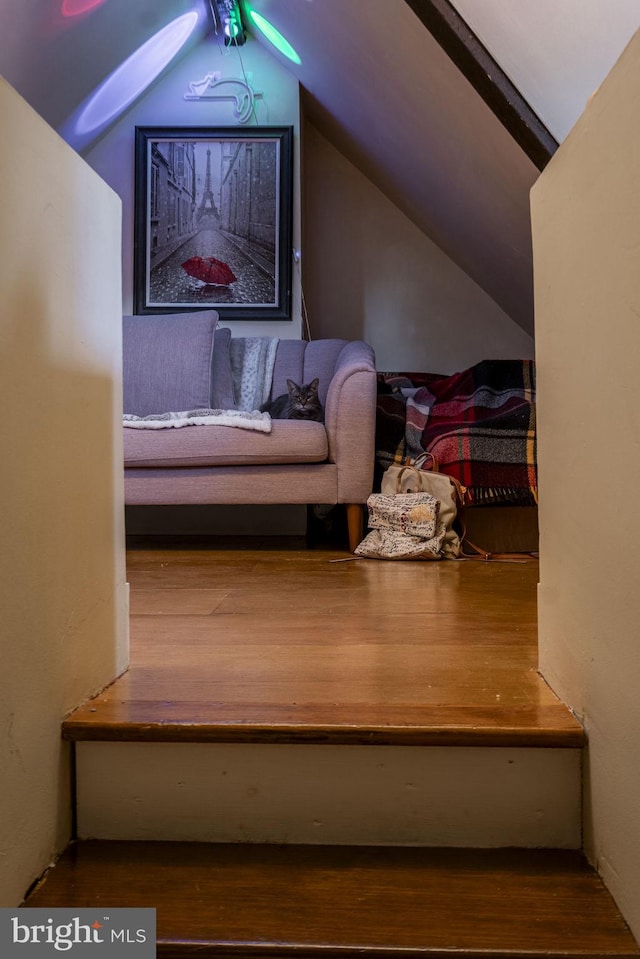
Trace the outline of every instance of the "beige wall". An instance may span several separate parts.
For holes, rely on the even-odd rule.
[[[307,121],[304,132],[304,289],[313,338],[330,337],[363,338],[374,347],[379,370],[424,370],[446,373],[457,371],[485,358],[532,358],[534,340],[509,318],[503,310],[423,233],[385,195],[321,135],[314,125]]]
[[[539,595],[541,668],[552,686],[584,718],[589,738],[586,772],[585,844],[635,933],[640,938],[640,516],[634,495],[640,468],[640,404],[637,397],[640,354],[640,35],[636,35],[532,192],[539,403],[540,528],[541,576]]]
[[[0,906],[14,906],[70,834],[69,753],[60,740],[61,718],[83,699],[109,682],[127,663],[127,627],[124,555],[121,432],[116,426],[121,410],[120,203],[110,190],[4,82],[0,81],[0,124],[3,147],[0,156],[0,285],[4,302],[0,322],[0,381],[2,385],[0,500],[2,507],[2,548],[0,552],[0,729]]]

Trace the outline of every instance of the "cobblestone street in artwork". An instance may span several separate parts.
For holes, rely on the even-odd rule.
[[[215,304],[248,304],[271,305],[276,303],[275,284],[272,276],[268,276],[256,264],[254,260],[213,226],[199,231],[150,272],[149,301],[151,305]],[[193,256],[213,257],[226,263],[238,279],[227,286],[207,284],[187,274],[181,265]]]

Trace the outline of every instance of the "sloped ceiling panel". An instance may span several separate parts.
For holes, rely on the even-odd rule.
[[[511,80],[477,37],[449,0],[405,0],[421,21],[492,110],[539,170],[543,170],[557,149],[558,143],[522,96]]]
[[[0,0],[0,71],[5,78],[50,125],[58,129],[80,104],[119,66],[147,40],[176,18],[195,10],[199,13],[199,22],[184,49],[188,49],[211,30],[211,22],[206,0]]]
[[[301,66],[291,67],[304,87],[306,111],[318,128],[512,317],[527,333],[532,331],[533,318],[528,192],[537,175],[537,170],[403,0],[260,0],[260,11],[289,37],[302,59]]]
[[[451,0],[454,6],[515,84],[534,110],[558,140],[563,140],[583,111],[589,97],[604,79],[640,25],[640,3],[636,0],[544,0],[506,3],[502,0]]]

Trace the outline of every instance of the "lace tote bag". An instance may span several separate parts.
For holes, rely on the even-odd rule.
[[[356,549],[354,554],[367,558],[398,560],[407,559],[423,559],[430,560],[441,559],[444,530],[439,520],[440,503],[427,491],[397,495],[378,493],[371,494],[367,501],[370,531]]]

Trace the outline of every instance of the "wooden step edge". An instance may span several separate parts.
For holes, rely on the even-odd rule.
[[[443,949],[427,947],[410,949],[353,945],[340,947],[318,945],[311,947],[298,944],[249,942],[238,943],[210,942],[193,942],[186,940],[171,940],[157,939],[157,959],[188,959],[192,956],[204,959],[292,959],[638,959],[639,951],[617,951],[610,952],[566,951],[560,945],[554,950],[510,949],[506,951],[496,949],[447,947]]]
[[[403,959],[409,956],[508,959],[629,959],[640,956],[640,950],[606,888],[579,851],[552,850],[272,845],[105,841],[92,840],[73,843],[25,901],[27,907],[101,908],[135,906],[156,908],[158,953],[164,959],[184,959],[193,955],[230,959],[352,959]]]
[[[568,730],[513,729],[503,728],[426,727],[365,729],[342,726],[306,728],[302,727],[242,725],[170,723],[146,724],[89,724],[67,720],[63,725],[63,738],[67,741],[197,743],[283,745],[345,745],[473,747],[580,748],[584,745],[584,735]]]
[[[171,702],[124,701],[96,698],[82,706],[65,719],[62,725],[62,738],[71,741],[153,742],[426,746],[484,746],[507,747],[582,748],[585,743],[584,729],[566,707],[531,707],[504,709],[496,707],[394,707],[374,709],[366,707],[284,706]],[[328,720],[327,716],[342,712],[345,720]]]
[[[349,947],[327,947],[320,945],[312,947],[283,943],[269,944],[249,942],[237,944],[179,941],[157,939],[157,959],[188,959],[192,956],[204,959],[292,959],[637,959],[639,953],[635,951],[579,951],[565,951],[560,945],[554,950],[536,950],[511,948],[507,951],[494,949],[449,947],[442,949],[428,947],[411,949],[374,947],[353,945]]]

